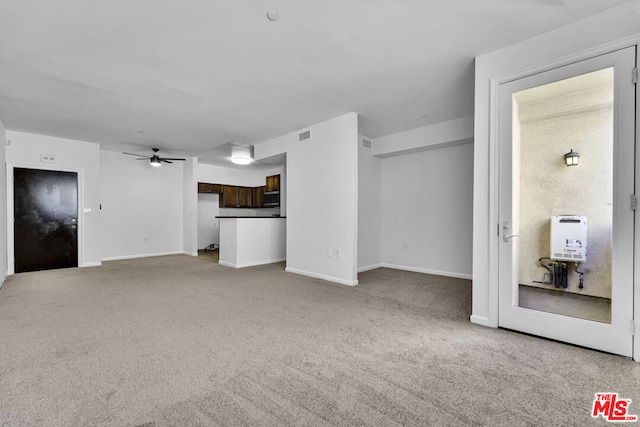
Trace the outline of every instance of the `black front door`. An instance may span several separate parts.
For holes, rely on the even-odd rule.
[[[14,168],[14,249],[16,273],[31,271],[73,267],[78,267],[77,229],[78,207],[77,176],[76,172],[69,172]]]

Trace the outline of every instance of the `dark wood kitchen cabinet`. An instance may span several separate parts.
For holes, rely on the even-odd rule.
[[[219,206],[222,208],[249,208],[253,207],[252,203],[253,197],[253,187],[243,187],[222,185],[222,194],[219,201]]]
[[[266,186],[260,186],[262,187],[257,187],[253,188],[253,200],[252,207],[256,208],[260,208],[264,207],[264,194],[266,190]]]
[[[218,184],[206,183],[199,182],[198,185],[198,193],[214,193],[218,194],[222,193],[222,185]]]
[[[274,175],[272,176],[267,176],[266,179],[266,192],[280,191],[280,175]]]
[[[280,191],[280,175],[266,176],[266,186],[254,187],[248,187],[198,182],[198,193],[211,193],[220,194],[219,201],[219,207],[224,208],[264,208],[265,192]]]
[[[253,187],[238,187],[238,207],[243,208],[248,208],[253,207],[253,202],[252,204],[253,196]]]
[[[219,199],[219,207],[224,208],[233,208],[238,207],[238,187],[232,186],[222,185],[222,193]]]

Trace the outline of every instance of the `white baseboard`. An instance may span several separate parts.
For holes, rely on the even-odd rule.
[[[254,266],[263,265],[281,262],[286,260],[286,258],[281,258],[279,259],[263,260],[259,261],[244,263],[235,264],[223,261],[221,261],[217,262],[221,265],[230,267],[235,268],[241,268]]]
[[[487,317],[475,315],[471,315],[470,318],[470,322],[476,324],[483,326],[490,327],[492,327]]]
[[[380,266],[382,267],[401,270],[429,274],[463,279],[472,280],[472,274],[467,274],[451,272],[429,269],[398,265],[385,263],[382,263]]]
[[[102,265],[102,262],[100,261],[96,262],[88,262],[84,263],[81,267],[83,268],[88,267],[97,267]]]
[[[329,281],[349,286],[354,286],[358,285],[358,280],[350,281],[330,276],[309,272],[288,267],[286,267],[284,271],[311,277]]]
[[[382,267],[382,264],[372,264],[372,265],[361,267],[357,270],[359,273],[375,269]]]
[[[183,251],[182,253],[185,255],[195,257],[199,256],[197,252],[193,253],[194,252]]]
[[[182,255],[184,251],[174,251],[170,252],[155,253],[145,254],[141,254],[131,255],[112,257],[106,257],[101,259],[101,261],[109,261],[120,260],[140,258],[152,257],[172,255]]]
[[[0,290],[4,284],[5,281],[8,276],[8,273],[5,273],[0,279]]]

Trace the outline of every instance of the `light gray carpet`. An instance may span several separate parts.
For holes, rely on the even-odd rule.
[[[359,287],[347,287],[283,272],[283,263],[236,270],[185,255],[109,262],[100,267],[27,273],[11,276],[0,291],[0,424],[10,426],[174,426],[245,425],[286,426],[505,425],[603,425],[607,423],[589,417],[594,393],[611,390],[633,400],[630,413],[640,415],[640,365],[624,358],[502,330],[480,327],[469,322],[471,293],[470,281],[384,269],[362,273]]]

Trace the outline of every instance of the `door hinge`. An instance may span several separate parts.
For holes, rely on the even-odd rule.
[[[632,82],[633,84],[637,84],[638,82],[638,68],[636,67],[632,69]]]
[[[637,198],[635,194],[632,194],[631,197],[631,209],[635,211],[637,207]]]
[[[635,334],[636,329],[635,322],[636,321],[632,320],[630,322],[630,332],[633,337]]]

